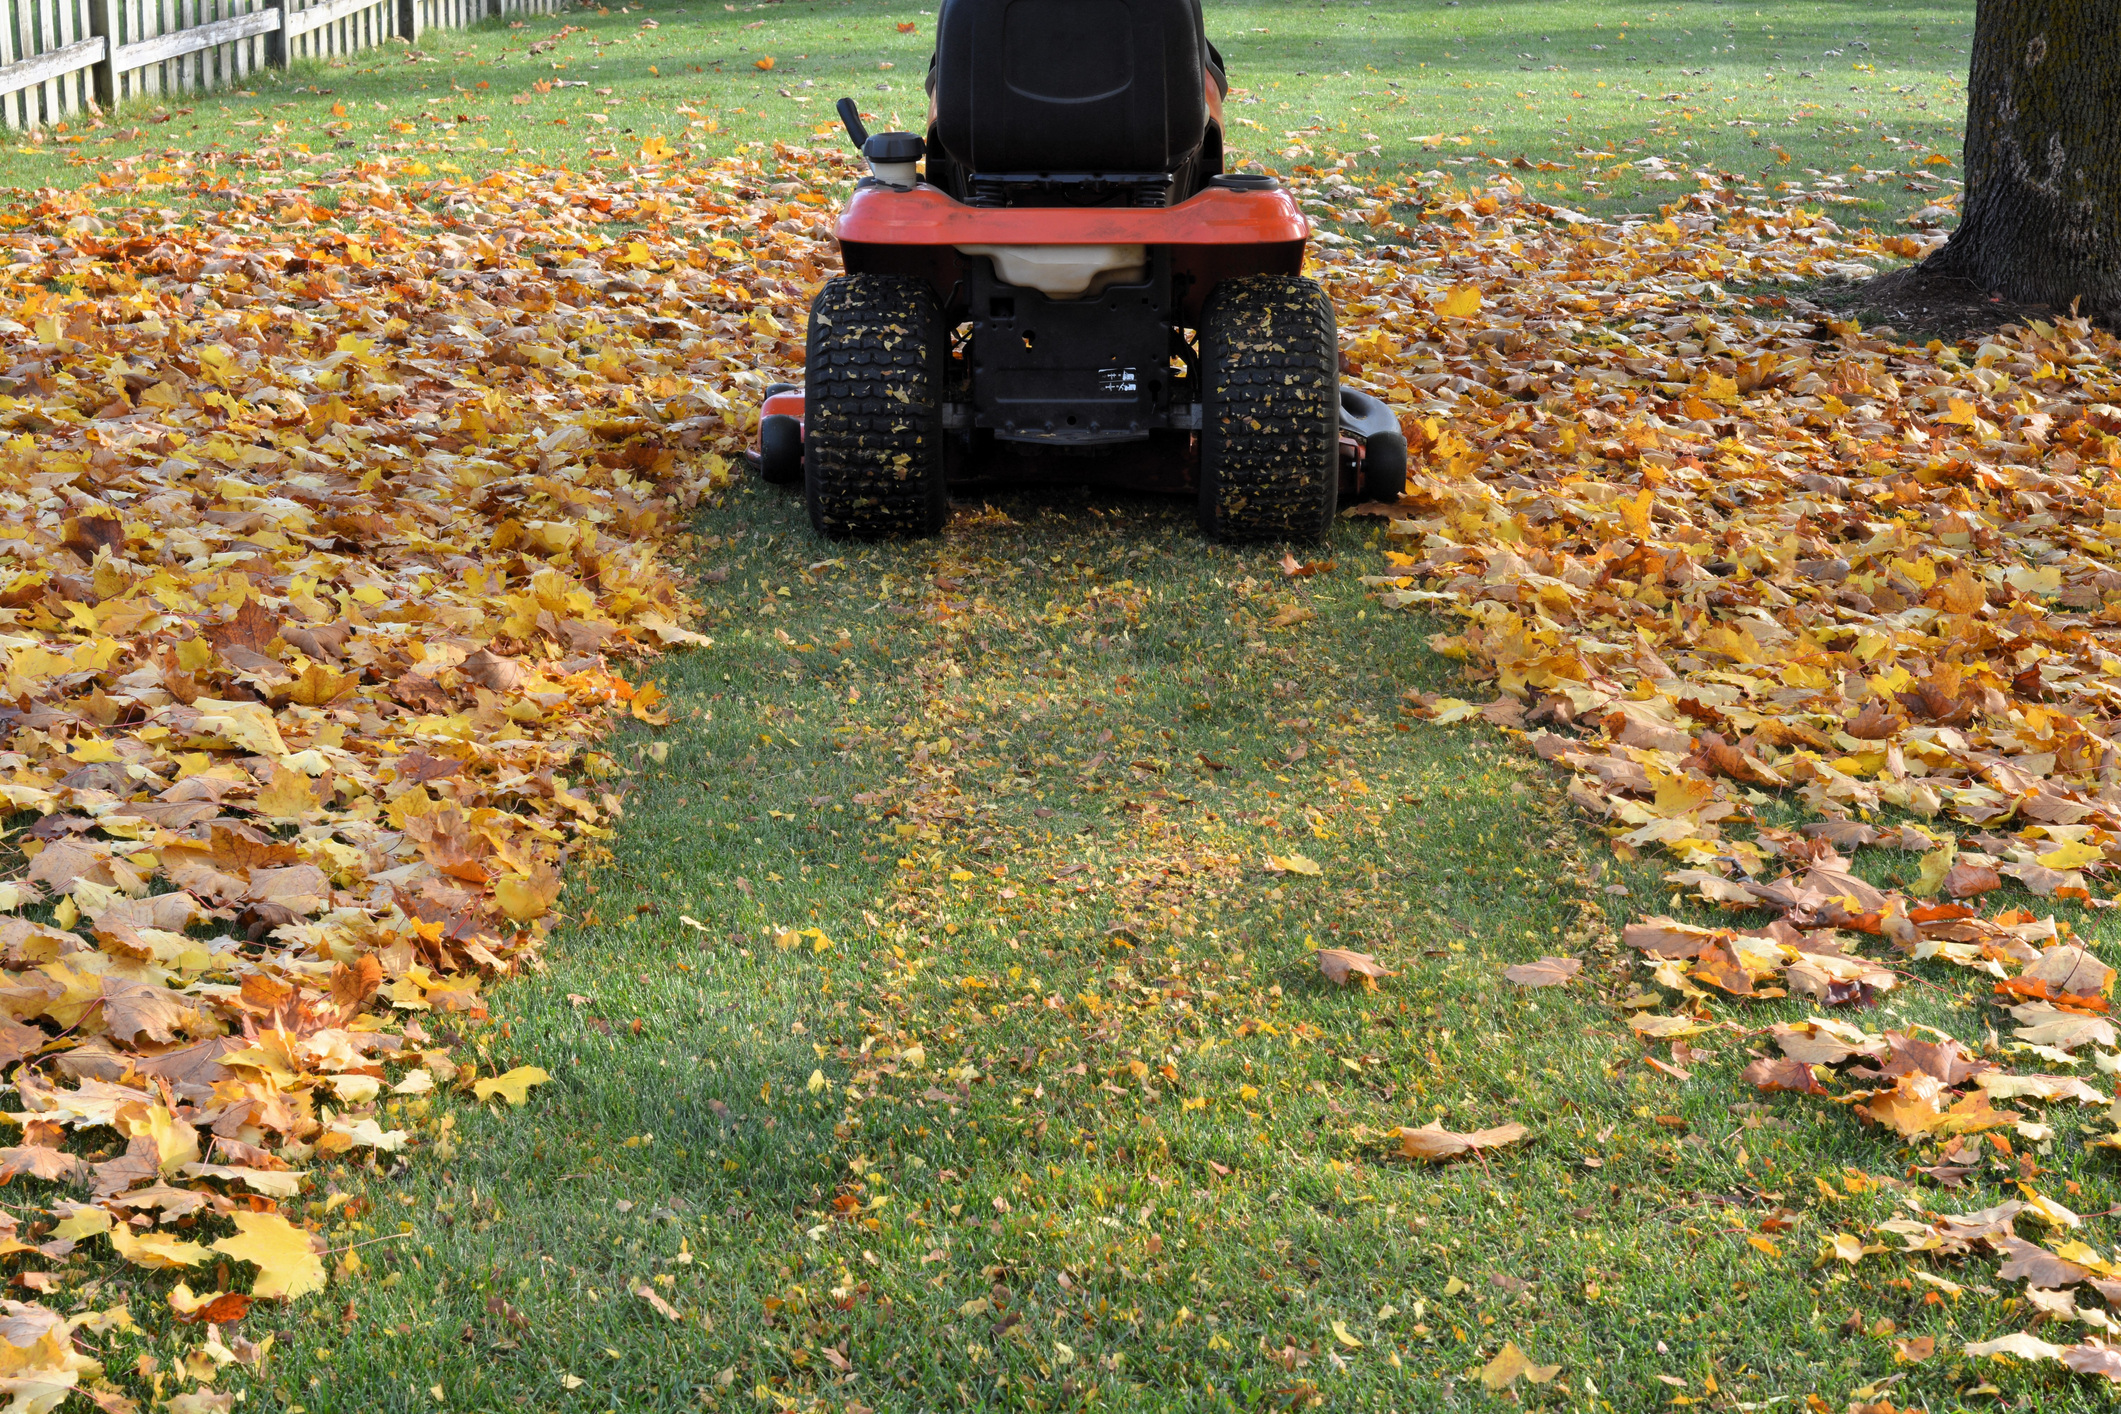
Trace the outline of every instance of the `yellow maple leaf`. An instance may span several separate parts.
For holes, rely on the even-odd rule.
[[[2037,857],[2040,864],[2052,869],[2063,870],[2079,869],[2105,859],[2104,851],[2097,846],[2081,841],[2063,841],[2055,848]]]
[[[550,866],[540,860],[528,874],[509,875],[498,880],[494,886],[495,896],[510,919],[518,924],[527,923],[549,912],[561,890],[561,878]]]
[[[1838,1260],[1854,1265],[1869,1253],[1886,1250],[1879,1246],[1866,1247],[1860,1237],[1846,1233],[1837,1233],[1827,1239],[1823,1245],[1820,1261]]]
[[[193,704],[200,712],[193,729],[201,735],[223,739],[235,747],[278,759],[288,753],[271,711],[261,703],[216,700],[201,697]]]
[[[2004,576],[2005,582],[2012,587],[2029,594],[2044,597],[2052,596],[2058,593],[2062,586],[2062,576],[2060,568],[2055,566],[2034,567],[2016,566],[2007,571]]]
[[[275,764],[267,784],[259,793],[255,802],[258,812],[270,819],[302,821],[318,813],[318,797],[304,773]]]
[[[54,1226],[50,1234],[52,1238],[78,1242],[88,1237],[108,1233],[112,1227],[112,1217],[107,1210],[89,1205],[81,1205]]]
[[[1650,528],[1650,513],[1654,505],[1655,497],[1654,487],[1644,486],[1636,496],[1616,503],[1624,525],[1630,535],[1640,537],[1648,535]]]
[[[1970,614],[1982,608],[1986,601],[1986,588],[1972,576],[1964,566],[1956,566],[1950,577],[1943,582],[1941,589],[1942,607],[1947,613]]]
[[[1271,855],[1267,856],[1267,866],[1270,871],[1290,873],[1304,876],[1315,877],[1320,876],[1322,872],[1321,867],[1314,861],[1300,854],[1294,854],[1286,857]]]
[[[1667,771],[1655,765],[1645,766],[1645,772],[1655,788],[1654,798],[1649,808],[1653,814],[1667,819],[1689,814],[1708,804],[1714,797],[1715,787],[1712,781],[1680,773]]]
[[[1523,1378],[1534,1384],[1542,1384],[1552,1380],[1559,1372],[1560,1366],[1538,1366],[1513,1342],[1506,1342],[1501,1351],[1481,1370],[1482,1383],[1490,1390],[1505,1390],[1518,1379]]]
[[[259,1272],[252,1293],[257,1298],[291,1300],[325,1286],[325,1265],[313,1248],[310,1234],[278,1214],[238,1212],[232,1215],[239,1232],[212,1244],[212,1250],[256,1266]]]
[[[341,673],[313,661],[305,667],[301,676],[280,690],[288,699],[305,707],[324,707],[360,684],[359,673]],[[274,700],[279,701],[281,696],[276,692]]]
[[[152,1269],[175,1269],[193,1266],[208,1259],[209,1250],[202,1245],[182,1240],[170,1234],[152,1231],[135,1236],[127,1226],[120,1224],[112,1227],[108,1235],[114,1249],[128,1262]]]
[[[183,1165],[198,1161],[201,1156],[197,1128],[173,1114],[164,1104],[156,1103],[142,1115],[123,1124],[130,1135],[147,1135],[155,1140],[161,1170],[165,1174],[172,1173]]]
[[[1918,877],[1908,890],[1917,897],[1926,898],[1934,897],[1941,889],[1956,859],[1956,845],[1949,844],[1923,854],[1920,860]]]
[[[1478,313],[1482,306],[1482,297],[1478,288],[1471,286],[1462,286],[1456,288],[1434,304],[1435,313],[1444,318],[1469,318]]]
[[[526,1102],[529,1088],[546,1082],[551,1078],[545,1070],[536,1066],[520,1066],[499,1075],[476,1081],[473,1087],[476,1097],[483,1102],[499,1095],[512,1105],[519,1106]]]

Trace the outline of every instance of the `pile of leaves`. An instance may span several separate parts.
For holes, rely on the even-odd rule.
[[[690,507],[727,480],[755,401],[748,390],[801,358],[775,317],[817,273],[814,222],[758,192],[755,159],[593,183],[559,172],[509,172],[469,187],[394,186],[381,168],[339,186],[333,212],[286,191],[211,188],[225,209],[193,220],[51,196],[0,239],[0,506],[1,790],[13,812],[15,864],[0,887],[0,1055],[18,1097],[18,1141],[0,1150],[0,1243],[32,1294],[72,1279],[42,1268],[87,1243],[145,1269],[257,1267],[248,1290],[176,1287],[176,1319],[227,1323],[253,1298],[294,1298],[325,1284],[328,1255],[292,1205],[316,1163],[448,1144],[443,1090],[520,1102],[544,1072],[468,1053],[487,979],[536,965],[569,854],[607,836],[619,812],[617,759],[594,748],[617,714],[662,723],[657,691],[619,668],[665,646],[699,642],[672,562]],[[130,1322],[125,1309],[62,1318],[38,1304],[7,1302],[0,1382],[26,1408],[48,1408],[75,1385],[126,1408],[74,1339]],[[189,1373],[200,1381],[260,1348],[211,1334]],[[179,175],[161,166],[136,176],[152,201]],[[644,221],[615,242],[599,222]]]
[[[1676,1042],[1720,1023],[1707,1002],[1800,996],[1820,1008],[1870,1006],[1932,959],[1984,975],[2011,1036],[1997,1046],[2041,1066],[2071,1067],[2087,1046],[2105,1071],[2121,1070],[2107,1010],[2114,972],[2071,941],[2068,925],[2014,908],[1983,918],[1977,900],[2013,880],[2035,895],[2109,907],[2100,879],[2121,859],[2121,796],[2116,796],[2121,580],[2112,538],[2121,523],[2121,342],[2078,318],[2026,323],[1957,345],[1919,345],[1729,286],[1818,274],[1820,246],[1861,254],[1825,218],[1708,189],[1653,222],[1598,226],[1540,206],[1505,184],[1449,223],[1420,226],[1394,260],[1343,256],[1326,274],[1352,326],[1343,364],[1362,386],[1401,405],[1415,455],[1406,497],[1386,507],[1385,563],[1366,579],[1388,607],[1433,609],[1460,621],[1431,642],[1495,692],[1490,702],[1414,695],[1408,710],[1440,723],[1476,718],[1527,736],[1626,858],[1656,847],[1677,859],[1668,882],[1755,925],[1706,928],[1653,917],[1626,929],[1652,982],[1624,999],[1644,1040]],[[2003,1103],[2107,1100],[2082,1079],[2007,1071],[1948,1034],[1873,1033],[1820,1016],[1772,1028],[1746,1079],[1845,1105],[1859,1120],[1932,1151],[1921,1172],[1954,1186],[1987,1161],[2009,1172],[2012,1136],[2043,1143],[2053,1130]],[[1852,859],[1865,849],[1913,853],[1914,883],[1884,890],[1859,877]],[[2077,1369],[2121,1373],[2098,1339],[2068,1350],[2018,1336]]]
[[[2116,817],[2100,798],[2114,699],[2108,666],[2121,642],[2121,574],[2110,568],[2111,470],[2121,464],[2115,340],[2077,319],[2003,330],[1973,348],[1911,347],[1855,327],[1794,320],[1724,297],[1720,279],[1761,277],[1809,265],[1801,215],[1723,211],[1701,212],[1622,230],[1432,228],[1431,248],[1401,265],[1371,260],[1334,285],[1346,308],[1374,315],[1346,350],[1368,388],[1408,405],[1420,459],[1388,529],[1404,545],[1372,579],[1393,606],[1433,605],[1465,620],[1435,644],[1501,693],[1484,711],[1504,723],[1572,728],[1577,800],[1613,823],[1626,847],[1660,846],[1700,868],[1754,875],[1764,852],[1723,829],[1776,791],[1818,817],[1847,820],[1885,808],[2012,833],[1983,836],[1990,864],[2041,894],[2086,897],[2083,868],[2101,863]],[[1429,716],[1451,721],[1475,709],[1447,698],[1421,704]]]

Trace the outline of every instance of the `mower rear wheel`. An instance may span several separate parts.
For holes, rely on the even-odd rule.
[[[1216,540],[1314,540],[1323,536],[1337,507],[1339,411],[1335,322],[1331,303],[1319,284],[1299,277],[1266,275],[1223,282],[1211,295],[1202,325],[1203,382],[1199,502],[1202,533]]]
[[[948,338],[937,299],[926,281],[900,276],[850,275],[829,280],[813,300],[808,333],[803,458],[806,503],[814,529],[827,538],[923,536],[939,532],[947,518],[943,409]]]

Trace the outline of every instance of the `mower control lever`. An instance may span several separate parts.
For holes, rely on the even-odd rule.
[[[868,137],[867,131],[860,118],[856,101],[850,97],[842,97],[836,106],[837,111],[854,146],[859,152],[863,149]]]

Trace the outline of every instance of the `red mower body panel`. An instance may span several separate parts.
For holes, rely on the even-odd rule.
[[[908,190],[866,185],[854,193],[835,226],[847,272],[924,277],[947,304],[966,278],[963,246],[1071,246],[1139,245],[1166,250],[1184,314],[1197,315],[1206,296],[1222,281],[1253,275],[1299,275],[1312,226],[1288,192],[1278,189],[1248,191],[1211,187],[1172,207],[979,207],[962,204],[936,188],[922,183]]]

